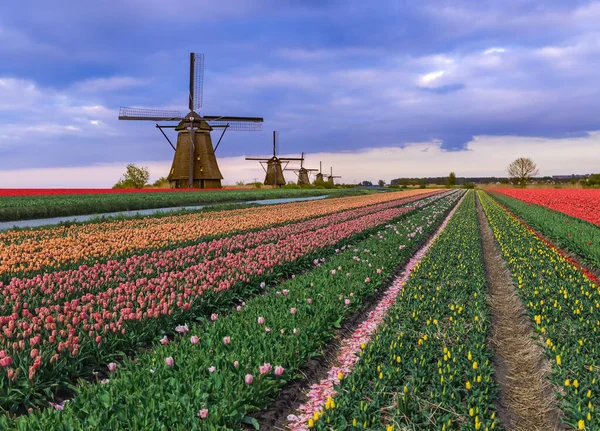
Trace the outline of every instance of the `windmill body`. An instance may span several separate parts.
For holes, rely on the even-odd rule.
[[[316,175],[315,179],[315,183],[317,181],[324,181],[324,176],[322,172],[322,162],[320,162],[320,166],[319,171]]]
[[[175,126],[155,124],[167,140],[175,152],[172,165],[167,178],[172,188],[220,188],[223,177],[219,169],[215,153],[224,135],[227,130],[242,131],[250,131],[259,130],[263,119],[258,117],[206,116],[201,116],[196,112],[202,107],[204,58],[203,54],[190,53],[190,70],[189,113],[183,117],[178,111],[155,110],[140,108],[120,108],[119,120],[139,120],[161,122],[166,121],[179,123]],[[177,143],[175,148],[164,132],[164,128],[172,128],[178,131]],[[222,131],[217,146],[213,146],[210,132],[219,127]]]
[[[333,174],[332,167],[330,167],[330,175],[327,176],[328,180],[329,183],[333,185],[334,183],[334,179],[337,178],[341,178],[341,176],[334,176]]]
[[[244,158],[247,160],[259,161],[266,174],[264,182],[264,185],[271,185],[275,187],[279,187],[285,185],[286,183],[283,173],[289,162],[302,160],[302,158],[281,158],[277,156],[277,149],[278,133],[273,130],[273,156],[269,158],[251,157]]]
[[[309,169],[304,167],[304,152],[302,152],[300,163],[300,169],[293,168],[288,170],[294,171],[298,177],[297,185],[310,185],[310,172],[317,171],[317,169]]]

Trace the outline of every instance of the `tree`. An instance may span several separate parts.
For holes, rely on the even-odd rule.
[[[450,172],[447,183],[450,186],[455,186],[456,184],[456,176],[454,172]]]
[[[535,163],[532,159],[528,158],[519,158],[514,161],[507,167],[507,171],[510,177],[520,185],[524,186],[530,182],[539,172]]]
[[[126,172],[123,176],[112,188],[123,188],[121,189],[130,188],[140,189],[145,186],[149,179],[150,175],[147,167],[137,167],[135,164],[131,163],[126,166]]]
[[[384,187],[386,183],[385,182],[384,180],[379,180],[378,183],[379,187]]]
[[[372,182],[368,181],[364,180],[366,181],[362,181],[361,185],[367,187],[369,187],[373,185]]]
[[[169,187],[169,182],[167,178],[165,177],[160,177],[159,179],[155,181],[152,185],[154,187],[158,187],[162,188]]]

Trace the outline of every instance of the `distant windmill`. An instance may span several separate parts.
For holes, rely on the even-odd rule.
[[[341,178],[341,176],[334,176],[333,173],[332,167],[330,167],[330,174],[327,178],[329,183],[334,184],[334,178]]]
[[[312,169],[304,168],[303,164],[304,162],[304,152],[302,152],[300,167],[299,169],[294,168],[286,169],[284,170],[291,170],[295,172],[298,177],[298,181],[297,184],[300,185],[310,185],[309,172],[315,171],[319,171],[316,169]]]
[[[275,187],[285,185],[286,183],[283,175],[282,162],[285,163],[284,169],[290,161],[296,161],[303,160],[300,158],[281,158],[277,156],[278,132],[273,131],[273,156],[269,158],[246,157],[245,160],[255,160],[260,162],[266,174],[264,185],[272,185]]]
[[[316,174],[315,181],[324,181],[324,177],[322,171],[322,163],[320,160],[320,165],[319,172]]]
[[[177,126],[155,124],[175,151],[173,162],[168,177],[171,188],[220,188],[223,177],[217,163],[215,152],[227,130],[240,131],[253,131],[260,130],[264,118],[252,117],[210,116],[202,116],[195,112],[202,107],[203,95],[204,54],[190,53],[189,108],[190,112],[184,116],[178,111],[137,108],[120,108],[119,120],[168,121],[175,121],[179,122]],[[162,129],[162,128],[174,128],[178,133],[176,149]],[[223,128],[218,144],[213,148],[210,132],[215,128]]]

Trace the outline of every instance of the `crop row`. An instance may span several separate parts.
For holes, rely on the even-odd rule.
[[[555,244],[576,254],[596,268],[600,270],[600,227],[586,221],[566,215],[543,206],[530,204],[500,193],[494,193],[492,197],[515,213],[532,227],[554,242]]]
[[[534,325],[538,337],[552,366],[551,380],[558,390],[566,423],[575,429],[599,429],[600,420],[594,412],[600,402],[600,384],[598,380],[600,367],[600,347],[597,342],[600,324],[600,288],[568,259],[529,230],[515,217],[510,214],[486,194],[480,193],[481,201],[499,246],[511,272],[519,295]]]
[[[271,243],[296,235],[301,234],[370,214],[400,206],[415,205],[420,206],[429,201],[414,202],[422,197],[416,197],[404,199],[359,208],[303,221],[216,239],[191,246],[131,256],[125,259],[108,261],[91,266],[83,265],[77,269],[40,274],[29,278],[14,278],[5,285],[0,281],[0,314],[21,314],[25,302],[29,310],[41,306],[46,307],[69,300],[88,293],[94,293],[117,287],[120,283],[131,282],[142,278],[152,279],[163,274],[182,271],[191,266],[243,250],[248,250],[262,244]]]
[[[192,265],[178,271],[160,273],[156,277],[133,280],[93,293],[84,293],[79,297],[49,306],[30,309],[24,305],[21,314],[0,317],[1,328],[0,345],[14,364],[14,373],[9,380],[21,382],[22,386],[34,392],[51,384],[58,385],[70,377],[84,372],[86,366],[105,362],[122,350],[128,351],[155,338],[160,331],[178,321],[204,315],[207,308],[229,296],[224,293],[235,287],[243,288],[259,278],[274,278],[279,270],[292,270],[321,255],[327,249],[406,214],[409,208],[393,208],[288,237],[250,249],[232,253]]]
[[[42,269],[49,270],[75,268],[83,263],[92,264],[114,258],[162,248],[179,247],[199,242],[203,238],[214,236],[222,236],[236,232],[258,229],[262,229],[268,226],[296,221],[332,213],[423,194],[422,190],[418,191],[391,193],[358,197],[352,197],[279,205],[266,207],[152,218],[60,227],[38,230],[11,231],[0,234],[0,276],[10,273],[32,272]]]
[[[585,220],[596,225],[600,225],[600,190],[586,189],[498,189],[501,193],[531,204],[541,205],[579,219]]]
[[[418,211],[412,212],[398,221],[382,226],[371,235],[351,246],[343,246],[339,253],[320,263],[311,271],[290,279],[274,291],[252,298],[238,307],[238,311],[224,316],[215,315],[205,324],[183,324],[186,320],[180,319],[177,330],[184,335],[175,339],[166,339],[151,352],[137,355],[136,359],[110,365],[108,379],[99,384],[84,383],[76,389],[75,396],[70,402],[56,403],[57,410],[47,409],[13,421],[7,417],[0,418],[2,429],[71,429],[77,428],[112,430],[131,429],[212,429],[239,428],[242,422],[252,422],[247,415],[267,406],[282,385],[299,376],[299,370],[332,337],[334,328],[351,312],[358,309],[366,296],[372,295],[391,274],[397,265],[408,258],[456,202],[462,193],[454,193]]]
[[[0,221],[7,221],[87,214],[95,214],[116,211],[149,209],[180,206],[185,205],[208,205],[220,203],[277,198],[300,197],[314,196],[327,194],[333,196],[355,195],[358,191],[350,189],[334,190],[309,189],[292,190],[288,189],[266,190],[196,190],[190,191],[150,189],[142,189],[137,192],[118,190],[89,190],[83,194],[71,189],[72,194],[62,193],[40,195],[40,190],[32,191],[33,194],[20,196],[16,194],[24,190],[0,190]],[[149,193],[145,191],[154,191]]]
[[[317,429],[436,429],[440,430],[463,429],[487,430],[496,428],[499,424],[493,406],[496,393],[490,352],[486,348],[489,323],[486,302],[486,283],[474,196],[471,191],[405,284],[396,302],[389,310],[386,320],[376,331],[374,340],[364,346],[353,372],[339,382],[338,395],[326,404],[326,409],[312,419],[308,425]]]

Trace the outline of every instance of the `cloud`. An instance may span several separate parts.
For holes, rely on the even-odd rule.
[[[585,137],[556,139],[538,138],[527,138],[511,136],[476,136],[468,145],[468,151],[444,151],[440,142],[436,141],[378,148],[364,148],[359,151],[348,153],[312,152],[305,155],[307,167],[319,167],[319,161],[323,161],[323,171],[327,173],[332,165],[335,174],[342,177],[339,181],[343,183],[357,183],[364,180],[376,181],[383,178],[388,183],[391,179],[402,177],[446,176],[452,170],[459,176],[506,176],[505,167],[517,157],[532,157],[537,164],[541,175],[566,175],[598,172],[597,157],[600,152],[600,131],[588,133]],[[123,175],[125,163],[112,163],[77,167],[8,170],[0,172],[0,187],[40,187],[39,177],[44,178],[44,187],[110,187]],[[262,182],[265,174],[258,162],[247,161],[240,157],[219,157],[219,165],[224,177],[224,185],[233,185],[240,180],[250,182],[257,178]],[[137,161],[138,166],[147,166],[152,174],[151,182],[167,174],[171,164],[170,160],[158,161]],[[293,172],[286,172],[286,181],[296,182]],[[282,154],[282,157],[298,157],[296,153]]]
[[[86,93],[94,93],[111,92],[145,86],[151,82],[147,79],[143,79],[124,76],[113,76],[106,78],[92,78],[77,82],[72,87],[72,89],[77,92]]]

